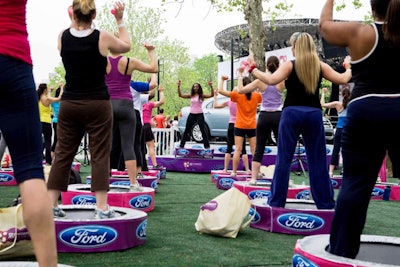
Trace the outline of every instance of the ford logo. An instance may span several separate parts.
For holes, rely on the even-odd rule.
[[[150,207],[152,203],[152,197],[149,195],[139,195],[139,196],[132,198],[129,202],[129,204],[132,208],[142,210]]]
[[[217,181],[220,174],[212,174],[212,179],[215,181]]]
[[[309,214],[297,213],[288,213],[281,215],[277,218],[277,222],[283,227],[292,230],[308,232],[309,231],[313,231],[319,229],[324,226],[324,220],[321,218],[317,216]]]
[[[87,176],[86,180],[86,184],[91,184],[91,178],[88,178]]]
[[[271,149],[267,147],[265,147],[264,152],[264,154],[267,154],[272,152],[272,149]]]
[[[181,148],[182,149],[178,149],[177,151],[177,155],[180,155],[185,156],[189,154],[189,150]]]
[[[106,246],[115,241],[118,236],[117,231],[113,228],[100,225],[87,225],[85,226],[79,226],[68,228],[59,233],[59,238],[63,243],[72,247],[83,248],[93,248]]]
[[[156,190],[157,188],[158,190],[158,184],[157,180],[155,180],[151,183],[151,187]]]
[[[384,190],[380,188],[374,187],[371,193],[371,197],[378,197],[383,196]]]
[[[227,189],[228,189],[232,187],[235,180],[231,178],[220,178],[218,182],[221,187]]]
[[[80,205],[92,205],[96,204],[96,200],[95,196],[89,195],[76,195],[78,196],[74,196],[71,201],[73,203],[71,204]]]
[[[310,191],[308,190],[303,190],[296,194],[296,199],[310,200]]]
[[[218,151],[222,153],[226,153],[227,152],[227,148],[225,145],[224,147],[220,147],[219,146]]]
[[[124,186],[130,186],[130,181],[115,181],[111,183],[111,185]]]
[[[144,220],[138,227],[136,230],[136,235],[138,239],[146,239],[147,222],[147,220]]]
[[[334,188],[336,188],[338,186],[338,182],[335,180],[331,179],[331,183]]]
[[[254,209],[251,206],[249,213],[250,216],[253,216],[254,215],[253,220],[252,218],[251,224],[254,224],[259,222],[261,218],[260,214]],[[255,215],[253,214],[255,213]]]
[[[263,190],[254,190],[248,193],[248,197],[251,199],[260,199],[269,197],[271,193],[269,192],[271,191]]]
[[[9,174],[3,173],[1,174],[0,175],[0,182],[9,182],[13,180],[14,180],[14,176],[13,176]]]
[[[197,155],[204,156],[212,155],[211,154],[211,150],[209,149],[203,149],[205,150],[201,150],[197,152]]]
[[[301,267],[317,267],[320,265],[317,265],[314,263],[310,261],[306,258],[299,254],[294,254],[292,258],[292,266]]]

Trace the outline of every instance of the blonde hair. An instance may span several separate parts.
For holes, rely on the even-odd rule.
[[[307,93],[310,94],[315,94],[318,89],[318,84],[320,77],[321,70],[320,61],[318,55],[316,51],[316,47],[313,39],[311,35],[305,32],[302,32],[297,35],[293,43],[295,51],[295,56],[296,60],[295,69],[297,75],[299,79],[304,85]]]
[[[91,22],[96,11],[95,1],[93,0],[73,0],[73,4],[72,6],[73,12],[77,20],[86,23],[91,23]]]
[[[91,11],[96,9],[95,2],[94,0],[74,0],[73,3],[73,9],[75,13],[75,10],[80,10],[80,12],[84,15],[88,15]]]
[[[289,41],[292,47],[293,45],[294,47],[295,41],[296,43],[298,36],[299,38],[300,33],[301,32],[294,32],[291,36],[289,40]]]

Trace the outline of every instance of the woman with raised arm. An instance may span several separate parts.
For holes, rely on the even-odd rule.
[[[349,84],[345,84],[347,85],[342,85],[341,91],[342,99],[341,101],[334,101],[326,103],[325,100],[325,94],[328,90],[327,88],[323,88],[322,90],[321,98],[320,102],[322,107],[327,109],[331,108],[335,108],[337,112],[338,116],[338,121],[336,125],[336,128],[334,136],[332,153],[331,160],[329,167],[329,174],[332,179],[335,168],[339,166],[339,158],[341,147],[341,142],[342,130],[346,122],[347,116],[347,106],[350,100],[351,94]]]
[[[220,103],[217,102],[218,91],[223,91],[224,82],[229,79],[228,76],[222,76],[220,81],[218,85],[218,89],[214,93],[214,108],[222,108],[229,107],[229,122],[227,132],[226,140],[227,144],[227,148],[224,157],[224,167],[223,172],[227,172],[231,158],[231,154],[233,150],[234,142],[234,126],[236,121],[237,107],[237,103],[230,100]],[[246,172],[250,173],[251,171],[249,167],[249,162],[247,153],[246,148],[246,141],[243,137],[243,142],[241,154],[242,161]],[[237,86],[232,90],[237,91]]]
[[[257,122],[256,135],[256,147],[253,159],[252,160],[252,177],[248,184],[256,185],[260,170],[260,169],[266,145],[268,140],[268,134],[272,131],[276,139],[278,138],[278,132],[282,109],[282,93],[285,88],[284,80],[276,85],[269,85],[257,79],[247,85],[243,86],[241,83],[238,87],[238,93],[247,93],[256,90],[262,93],[262,101],[260,111]],[[279,59],[275,56],[270,56],[267,60],[267,69],[270,73],[274,73],[278,69],[280,64]]]
[[[223,87],[219,87],[218,93],[228,97],[237,104],[237,114],[234,129],[234,139],[235,149],[233,159],[231,176],[236,176],[241,154],[246,138],[249,143],[251,154],[254,155],[256,142],[256,121],[257,107],[261,102],[261,94],[257,92],[249,92],[245,94],[241,94],[237,91],[228,91],[223,89]],[[244,69],[239,68],[238,71],[239,74],[238,79],[238,87],[250,83],[250,78],[242,76]],[[226,76],[222,76],[221,81],[226,80]]]
[[[66,213],[58,205],[58,201],[61,191],[67,191],[69,182],[71,165],[85,132],[88,132],[92,175],[91,191],[95,192],[96,202],[94,217],[98,219],[115,217],[115,213],[107,203],[107,194],[109,190],[110,156],[113,116],[109,93],[105,81],[107,62],[107,57],[110,51],[118,53],[124,53],[130,50],[130,37],[123,22],[124,4],[117,1],[114,5],[114,16],[118,25],[119,33],[119,39],[112,33],[107,31],[94,29],[92,23],[96,16],[95,0],[74,0],[72,6],[72,14],[73,22],[69,28],[62,31],[59,36],[58,47],[66,72],[65,76],[66,82],[61,100],[57,129],[58,129],[58,142],[55,152],[55,158],[49,175],[48,190],[53,207],[53,217],[66,217]]]
[[[191,89],[190,94],[183,94],[181,91],[181,81],[177,82],[178,89],[177,87],[179,97],[184,98],[190,98],[190,113],[187,119],[185,130],[180,143],[180,148],[184,148],[186,142],[192,128],[196,122],[199,126],[200,130],[202,134],[204,147],[205,149],[209,149],[210,147],[208,136],[208,133],[206,133],[205,128],[204,114],[203,113],[202,104],[205,98],[213,97],[214,93],[212,86],[212,81],[208,82],[211,92],[210,94],[204,94],[202,86],[198,83],[194,83]]]
[[[150,60],[149,64],[145,63],[138,59],[124,56],[122,54],[111,51],[108,60],[106,82],[110,96],[113,112],[113,134],[119,134],[121,138],[113,138],[113,140],[120,141],[121,145],[122,153],[130,181],[130,191],[142,191],[142,187],[137,180],[137,159],[135,151],[135,134],[136,125],[142,122],[137,122],[135,113],[133,96],[130,90],[131,77],[135,70],[143,72],[155,73],[159,71],[156,57],[154,52],[155,48],[153,45],[145,44],[144,46],[147,50]],[[115,155],[119,158],[119,153],[115,153],[111,149],[110,157]]]
[[[297,32],[291,36],[292,51],[295,59],[284,63],[273,73],[263,72],[257,69],[253,57],[249,56],[250,72],[257,78],[268,84],[278,84],[284,80],[287,93],[283,108],[279,127],[276,165],[271,186],[271,194],[267,201],[269,205],[275,207],[285,207],[288,189],[291,164],[298,140],[301,134],[305,146],[309,170],[311,193],[318,209],[333,209],[335,204],[333,187],[329,176],[326,161],[326,148],[322,112],[319,96],[319,89],[323,78],[338,84],[347,83],[351,78],[350,66],[346,57],[345,66],[349,70],[342,74],[338,73],[331,66],[319,60],[314,41],[309,33],[303,32]]]
[[[328,251],[333,254],[350,258],[356,258],[360,247],[360,239],[366,220],[368,207],[371,197],[371,193],[375,185],[378,173],[387,151],[393,163],[400,167],[400,142],[397,129],[400,122],[400,88],[398,80],[398,69],[387,62],[400,62],[400,0],[370,0],[371,9],[374,20],[372,23],[356,22],[339,22],[333,20],[334,0],[326,0],[320,16],[320,31],[326,41],[333,45],[347,48],[351,58],[354,85],[350,101],[347,108],[347,122],[343,129],[342,139],[343,172],[342,185],[337,198],[335,214],[332,224]],[[374,135],[374,143],[369,139]]]
[[[155,108],[159,107],[164,104],[165,100],[164,87],[160,85],[158,88],[159,93],[160,97],[160,100],[156,101],[150,101],[144,104],[142,108],[143,130],[143,138],[145,142],[148,149],[148,153],[152,163],[153,168],[154,167],[159,168],[161,167],[157,164],[155,144],[155,139],[154,135],[152,131],[152,112],[153,108]]]

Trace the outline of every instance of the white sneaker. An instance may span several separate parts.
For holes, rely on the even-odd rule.
[[[136,182],[136,183],[132,185],[131,183],[129,192],[139,192],[143,191],[143,189],[140,183],[138,182]]]
[[[102,210],[97,208],[95,209],[95,213],[94,218],[97,219],[114,218],[115,216],[115,211],[113,210],[107,205],[107,210],[105,211]]]

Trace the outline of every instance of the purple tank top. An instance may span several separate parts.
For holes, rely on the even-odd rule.
[[[282,110],[282,93],[277,89],[276,85],[268,85],[264,92],[262,94],[262,98],[261,111],[273,111]]]
[[[128,99],[133,100],[132,94],[131,94],[130,90],[130,86],[131,74],[121,74],[118,70],[118,63],[122,56],[115,57],[117,58],[108,57],[109,60],[111,65],[111,69],[110,73],[106,75],[106,80],[105,80],[107,85],[110,97],[110,99]]]

